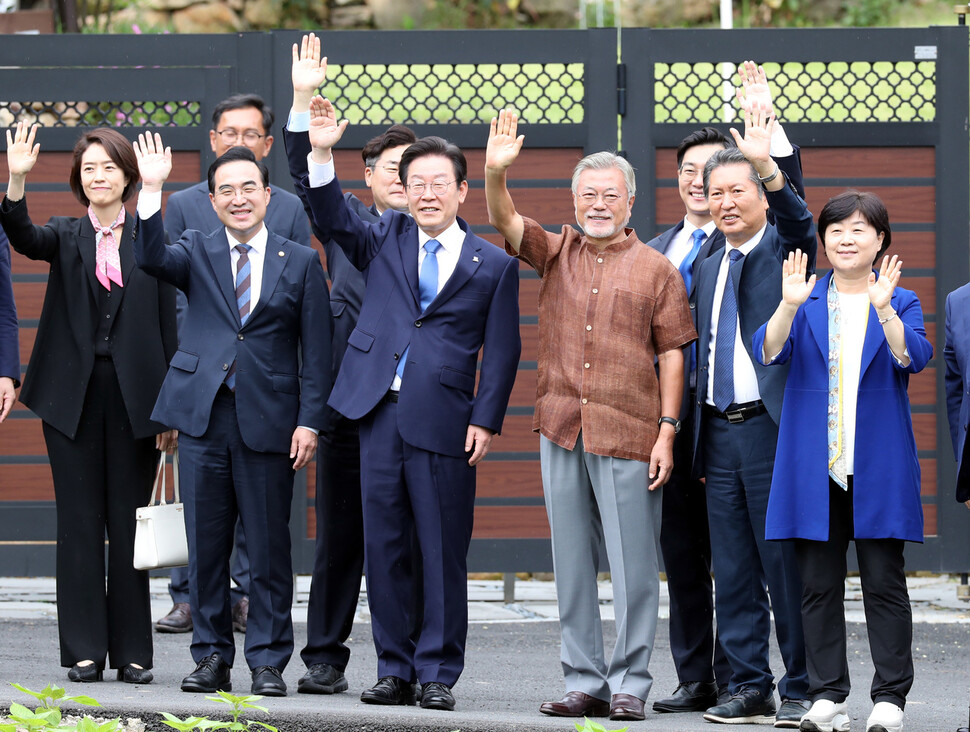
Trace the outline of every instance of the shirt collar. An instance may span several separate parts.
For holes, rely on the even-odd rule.
[[[765,223],[755,236],[748,240],[739,247],[735,247],[744,255],[748,255],[762,239],[767,228],[767,220]],[[728,257],[730,250],[734,247],[728,242],[724,248],[724,258]]]
[[[261,255],[265,254],[268,238],[268,232],[264,223],[260,229],[246,245],[255,250],[257,254]],[[240,242],[230,232],[227,228],[225,229],[231,252]]]
[[[712,220],[708,221],[703,227],[697,227],[687,220],[686,215],[684,219],[683,229],[687,237],[691,237],[694,231],[699,228],[704,231],[706,237],[710,237],[716,227],[715,222]]]
[[[453,253],[460,250],[465,237],[465,233],[459,225],[457,219],[446,229],[437,236],[432,237],[418,227],[418,239],[419,249],[424,247],[425,243],[434,237],[448,253]]]

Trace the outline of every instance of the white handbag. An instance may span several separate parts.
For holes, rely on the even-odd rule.
[[[136,508],[136,520],[133,565],[138,570],[183,566],[188,564],[188,554],[183,505],[180,501],[179,490],[179,463],[177,447],[173,455],[174,502],[166,503],[165,452],[161,454],[149,506]],[[160,497],[156,505],[156,495]]]

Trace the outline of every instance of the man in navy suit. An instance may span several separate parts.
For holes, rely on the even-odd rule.
[[[298,682],[299,693],[332,694],[349,688],[344,672],[351,652],[346,642],[351,632],[359,598],[364,558],[364,543],[360,480],[360,444],[357,423],[328,408],[328,425],[320,434],[316,476],[316,544],[307,615],[307,644],[300,654],[308,670]],[[397,170],[405,149],[418,138],[405,125],[394,125],[370,140],[363,149],[364,180],[374,199],[368,207],[350,192],[344,196],[351,210],[364,222],[377,222],[386,210],[407,211],[407,196]],[[310,100],[325,80],[325,69],[320,64],[320,40],[312,33],[302,39],[302,51],[295,43],[292,67],[293,103],[283,137],[292,177],[300,192],[299,182],[308,174]],[[364,278],[330,237],[315,229],[314,234],[323,245],[331,286],[330,295],[334,326],[332,345],[333,373],[337,375],[350,335],[358,320],[365,290]],[[419,555],[415,551],[412,624],[412,638],[420,629],[421,577]]]
[[[970,441],[965,440],[970,422],[970,284],[966,284],[949,294],[946,300],[945,315],[945,328],[946,338],[944,346],[946,402],[949,425],[954,454],[958,464],[956,500],[964,503],[970,509],[970,457],[967,453],[970,448]]]
[[[141,135],[136,147],[143,184],[138,205],[140,224],[135,244],[136,263],[145,271],[178,287],[187,295],[188,306],[179,345],[161,389],[152,417],[180,430],[182,484],[185,489],[189,548],[190,601],[195,624],[191,651],[198,667],[182,681],[182,691],[205,692],[231,688],[230,671],[235,656],[229,596],[229,557],[237,515],[243,524],[250,549],[252,593],[245,648],[254,694],[280,696],[287,694],[281,674],[292,652],[292,571],[288,525],[294,472],[307,464],[315,453],[318,432],[325,422],[324,404],[330,387],[330,313],[325,279],[317,253],[268,231],[263,222],[270,195],[267,170],[246,147],[232,148],[211,165],[208,176],[212,202],[225,228],[207,235],[191,230],[166,247],[160,214],[161,188],[171,168],[171,149],[162,150],[161,138]]]
[[[693,461],[692,416],[696,378],[691,357],[687,358],[681,416],[684,426],[674,440],[674,471],[663,495],[663,515],[660,542],[670,598],[670,646],[679,682],[672,696],[654,702],[653,709],[659,712],[701,712],[721,701],[727,701],[731,670],[713,630],[714,612],[710,537],[704,482],[690,475]],[[715,128],[707,127],[691,132],[677,148],[677,177],[679,194],[686,210],[683,220],[647,243],[665,255],[684,277],[693,309],[697,273],[705,258],[723,253],[724,235],[715,227],[703,188],[703,167],[716,151],[734,146],[734,141]],[[788,140],[780,124],[774,125],[770,151],[796,192],[804,199],[799,151]],[[755,101],[772,102],[764,69],[749,61],[738,67],[742,86],[739,98],[743,109]]]
[[[705,476],[716,589],[715,601],[719,639],[731,666],[730,700],[706,710],[705,720],[723,723],[773,723],[778,727],[796,728],[807,709],[808,682],[800,615],[800,581],[791,546],[765,540],[765,519],[786,370],[759,366],[751,351],[752,334],[770,317],[780,296],[782,262],[795,248],[807,253],[813,270],[817,246],[812,216],[769,154],[774,115],[767,106],[756,102],[745,113],[745,137],[731,130],[738,147],[715,152],[704,167],[704,188],[712,217],[727,241],[722,255],[709,257],[700,265],[695,292],[698,339],[693,435],[695,475]],[[768,655],[771,620],[766,584],[770,595],[778,642],[787,672],[779,684],[782,707],[777,710]],[[766,219],[769,206],[775,219],[773,224]]]
[[[331,103],[318,96],[311,101],[309,176],[302,183],[317,227],[340,245],[353,265],[363,272],[367,287],[359,320],[352,334],[329,404],[347,418],[359,420],[367,589],[378,661],[378,683],[360,696],[368,704],[414,704],[413,681],[422,683],[421,707],[451,711],[455,704],[451,689],[463,670],[467,619],[466,557],[472,534],[476,464],[485,456],[494,435],[500,431],[522,349],[518,329],[518,265],[510,256],[473,234],[457,213],[468,192],[466,160],[459,148],[438,137],[423,138],[404,151],[399,166],[412,217],[388,210],[377,224],[364,223],[348,208],[335,177],[331,149],[341,137],[347,121],[338,123]],[[411,526],[416,527],[424,572],[424,623],[416,644],[409,636],[410,579],[409,575]]]
[[[218,158],[234,145],[243,145],[252,151],[257,161],[262,160],[272,149],[274,114],[262,98],[254,94],[237,94],[220,102],[214,109],[209,139],[212,150]],[[164,217],[165,229],[170,241],[177,241],[186,230],[193,229],[208,234],[223,227],[211,203],[207,180],[175,193],[167,200]],[[273,189],[266,211],[266,227],[283,238],[311,247],[308,219],[297,196],[281,189]],[[236,631],[245,632],[248,612],[249,578],[249,559],[244,531],[237,524],[231,574],[233,581],[233,624]],[[188,572],[186,568],[174,568],[171,573],[169,589],[174,607],[154,624],[157,631],[176,633],[192,631],[192,621],[189,605]],[[177,309],[180,330],[186,304],[184,295],[180,290],[177,294]]]
[[[5,232],[0,227],[0,422],[3,422],[10,412],[16,399],[15,389],[20,385],[20,373],[19,331],[17,315],[12,286],[10,247]]]

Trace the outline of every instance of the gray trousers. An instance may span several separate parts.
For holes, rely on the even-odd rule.
[[[653,682],[648,667],[654,643],[659,606],[659,570],[657,548],[661,520],[662,490],[648,491],[648,464],[639,461],[601,456],[583,452],[582,432],[573,451],[565,450],[541,436],[540,451],[544,495],[551,531],[552,550],[562,635],[561,659],[567,691],[579,691],[602,700],[609,700],[612,694],[625,693],[646,700]],[[617,639],[610,662],[606,664],[596,582],[598,550],[604,537],[612,578]]]

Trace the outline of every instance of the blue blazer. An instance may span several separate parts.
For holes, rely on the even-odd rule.
[[[730,267],[736,294],[742,340],[756,372],[760,394],[770,416],[778,424],[780,417],[787,366],[768,368],[761,365],[751,350],[752,337],[757,329],[769,319],[781,298],[782,263],[793,250],[798,249],[808,254],[810,270],[814,271],[817,248],[813,219],[803,199],[787,186],[776,192],[764,191],[776,222],[768,225],[761,240],[749,254]],[[709,369],[710,332],[713,318],[713,303],[721,256],[709,256],[701,265],[696,278],[696,311],[698,332],[696,394],[694,406],[694,475],[703,476],[702,452],[699,448],[702,408],[706,400]]]
[[[0,377],[8,377],[13,379],[15,387],[20,385],[21,366],[19,346],[19,330],[18,319],[12,286],[11,259],[10,249],[7,237],[2,227],[0,227]]]
[[[360,318],[352,333],[329,404],[349,419],[359,419],[374,409],[386,394],[394,378],[397,361],[409,344],[408,363],[399,398],[398,427],[403,440],[420,449],[462,458],[467,427],[472,424],[500,432],[516,373],[521,349],[518,302],[518,262],[493,245],[471,233],[466,222],[457,220],[466,235],[456,269],[424,314],[420,311],[418,284],[418,227],[411,217],[395,211],[385,212],[377,224],[365,223],[349,209],[337,181],[312,189],[305,178],[302,183],[317,227],[341,246],[351,263],[363,272],[367,286]],[[481,366],[477,369],[479,353],[482,349]]]
[[[945,340],[944,353],[946,402],[950,433],[954,454],[958,464],[958,476],[962,463],[964,445],[970,420],[970,283],[950,293],[946,298]],[[959,502],[970,500],[970,485],[958,483],[956,497]]]
[[[853,490],[854,537],[858,539],[891,538],[923,542],[923,516],[920,497],[920,471],[907,391],[909,374],[921,371],[932,356],[933,348],[926,338],[920,302],[914,292],[897,287],[890,302],[904,326],[906,347],[912,361],[903,368],[892,355],[874,308],[870,305],[857,395]],[[828,402],[828,323],[827,292],[832,272],[818,281],[808,299],[796,314],[788,340],[773,364],[791,363],[784,397],[774,471],[767,510],[766,539],[797,538],[820,541],[829,540],[829,496],[827,424]],[[753,337],[753,348],[762,364],[766,322]]]
[[[213,401],[231,363],[236,359],[236,408],[240,431],[245,444],[254,451],[288,453],[293,431],[298,425],[320,430],[324,424],[324,405],[330,389],[330,315],[326,283],[317,252],[269,232],[260,297],[245,325],[240,325],[232,278],[229,244],[224,228],[208,236],[190,229],[174,244],[166,246],[161,214],[157,214],[139,224],[134,246],[136,263],[146,272],[172,284],[187,294],[188,308],[179,343],[155,405],[152,417],[194,437],[202,437],[208,426]]]

